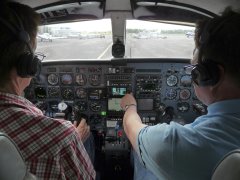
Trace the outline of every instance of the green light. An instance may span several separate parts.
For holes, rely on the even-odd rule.
[[[106,111],[101,111],[101,115],[103,116],[106,116]]]

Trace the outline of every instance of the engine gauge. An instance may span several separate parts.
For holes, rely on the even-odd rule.
[[[100,85],[101,81],[101,75],[99,74],[92,74],[90,75],[89,76],[89,82],[92,86],[96,86]]]
[[[166,108],[166,104],[162,103],[158,103],[157,108],[156,106],[156,110],[163,113],[164,112]]]
[[[180,80],[180,84],[183,86],[185,86],[190,87],[192,83],[192,80],[190,75],[183,75]]]
[[[88,110],[87,109],[87,102],[83,101],[79,101],[77,102],[76,102],[73,108],[74,108],[74,112],[77,113],[84,111]]]
[[[60,96],[60,91],[59,87],[49,87],[48,90],[48,94],[49,98],[56,98]]]
[[[49,74],[47,78],[49,84],[52,85],[57,85],[59,81],[59,79],[57,75],[55,74]]]
[[[86,98],[87,94],[86,90],[83,88],[77,88],[75,91],[76,97],[80,98],[81,99],[82,99]]]
[[[171,87],[176,85],[178,83],[178,79],[176,75],[172,75],[168,76],[166,80],[167,84],[167,85]]]
[[[87,80],[86,76],[83,74],[76,74],[75,76],[75,80],[76,84],[78,84],[80,86],[84,86],[86,84]]]
[[[64,85],[68,85],[72,84],[73,78],[72,80],[72,75],[68,74],[63,74],[61,77],[61,83]]]
[[[177,104],[177,110],[181,112],[187,112],[188,111],[190,107],[189,103],[185,102],[180,102],[178,103]]]
[[[63,88],[61,92],[62,94],[63,99],[73,99],[74,98],[74,94],[72,89],[68,88]]]
[[[177,95],[177,91],[173,89],[168,89],[166,92],[166,98],[170,100],[175,99]]]
[[[193,105],[193,111],[197,112],[198,114],[202,115],[207,113],[207,109],[206,105],[203,104],[199,102],[195,102],[197,103],[193,103],[192,107]]]
[[[89,106],[90,106],[90,110],[94,112],[100,111],[101,110],[101,106],[99,102],[94,102],[96,101],[92,102],[91,102]]]
[[[191,93],[189,89],[181,89],[179,93],[179,97],[180,99],[185,100],[189,99],[191,95]]]

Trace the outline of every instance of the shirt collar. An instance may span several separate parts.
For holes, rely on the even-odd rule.
[[[234,113],[240,113],[240,109],[238,108],[240,104],[240,99],[234,99],[230,100],[226,100],[213,103],[210,105],[209,105],[207,109],[208,109],[208,115],[223,113],[225,114]]]

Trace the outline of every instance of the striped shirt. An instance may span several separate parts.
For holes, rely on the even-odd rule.
[[[6,133],[15,141],[22,153],[29,171],[34,174],[40,179],[44,179],[71,180],[69,179],[78,180],[82,180],[95,179],[95,171],[87,153],[77,132],[76,131],[74,126],[69,121],[54,119],[44,116],[42,112],[36,106],[26,99],[20,96],[0,92],[0,131]]]

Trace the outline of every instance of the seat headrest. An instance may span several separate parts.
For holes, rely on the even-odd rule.
[[[3,180],[17,180],[24,179],[27,173],[27,169],[24,162],[23,158],[18,148],[15,144],[12,139],[5,134],[0,132],[0,179]]]
[[[237,150],[232,151],[226,155],[224,157],[218,164],[214,171],[213,175],[212,176],[211,180],[239,180],[240,178],[240,149],[235,149]]]

